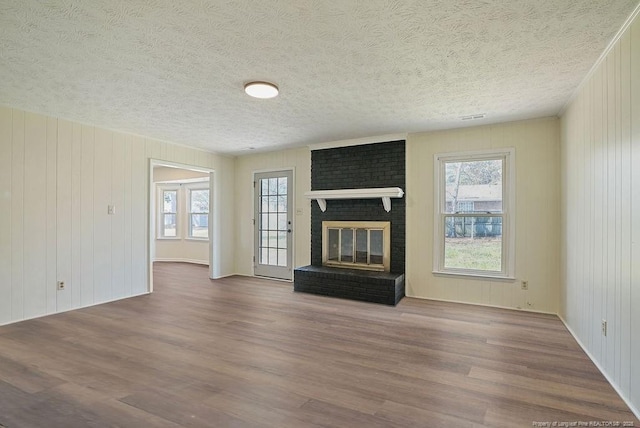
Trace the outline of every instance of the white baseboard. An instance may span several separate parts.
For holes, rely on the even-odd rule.
[[[633,404],[625,394],[621,391],[619,387],[607,373],[586,347],[568,324],[564,318],[558,313],[558,316],[564,325],[582,349],[598,369],[605,378],[618,394],[629,408],[634,414],[636,418],[640,419],[640,412]]]
[[[208,266],[209,265],[208,261],[198,260],[193,259],[175,258],[156,258],[152,261],[155,262],[175,262],[188,263],[204,265]]]
[[[234,273],[230,273],[232,274],[227,274],[214,277],[211,277],[209,278],[214,280],[217,279],[229,278],[228,277],[240,275],[241,274]]]
[[[464,304],[469,305],[488,307],[494,308],[511,310],[521,312],[527,312],[544,314],[553,315],[557,315],[556,313],[552,312],[523,308],[518,308],[487,304],[463,301],[444,299],[432,298],[430,297],[412,296],[405,294],[405,297],[420,299],[425,300],[430,300],[443,302]]]
[[[41,318],[49,316],[63,313],[87,308],[126,299],[151,294],[150,292],[146,291],[146,292],[135,294],[128,296],[121,297],[87,305],[76,307],[50,313],[43,314],[12,321],[6,323],[0,324],[0,326],[3,326],[25,321]]]

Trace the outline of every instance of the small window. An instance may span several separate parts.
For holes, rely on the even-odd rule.
[[[189,225],[188,236],[191,238],[208,239],[209,197],[209,189],[189,189],[189,199],[188,203],[189,211]]]
[[[161,237],[177,237],[177,209],[178,205],[177,200],[177,190],[162,190],[161,218],[160,221],[160,233]]]
[[[435,156],[435,211],[434,272],[438,273],[492,277],[513,278],[514,274],[515,196],[513,192],[515,185],[515,177],[513,165],[514,153],[513,149],[492,151],[452,154],[440,154]]]

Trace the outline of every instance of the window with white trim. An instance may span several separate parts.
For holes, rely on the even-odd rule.
[[[189,220],[188,227],[188,234],[189,238],[202,239],[208,239],[209,190],[208,188],[188,188],[188,216]]]
[[[197,182],[175,183],[158,183],[156,197],[157,217],[156,238],[172,240],[189,239],[207,241],[209,237],[209,212],[210,206],[208,181],[199,181]]]
[[[515,153],[514,148],[473,152],[437,154],[434,157],[434,273],[464,275],[497,278],[514,278],[515,252]]]
[[[178,194],[178,189],[161,189],[161,205],[159,235],[164,238],[174,238],[178,236],[177,231],[178,231],[177,226]]]

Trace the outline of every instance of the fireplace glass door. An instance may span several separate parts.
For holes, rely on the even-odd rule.
[[[386,222],[352,222],[324,221],[323,226],[323,261],[324,265],[349,268],[385,271],[389,271],[389,234],[390,224]]]
[[[291,201],[292,171],[276,171],[264,173],[256,173],[254,177],[255,189],[255,215],[254,219],[255,229],[254,275],[291,280],[292,278],[292,238]]]

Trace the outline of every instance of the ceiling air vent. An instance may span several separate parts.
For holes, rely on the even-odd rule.
[[[462,116],[459,118],[462,120],[474,120],[481,119],[485,117],[485,116],[484,112],[483,114],[477,114]]]

